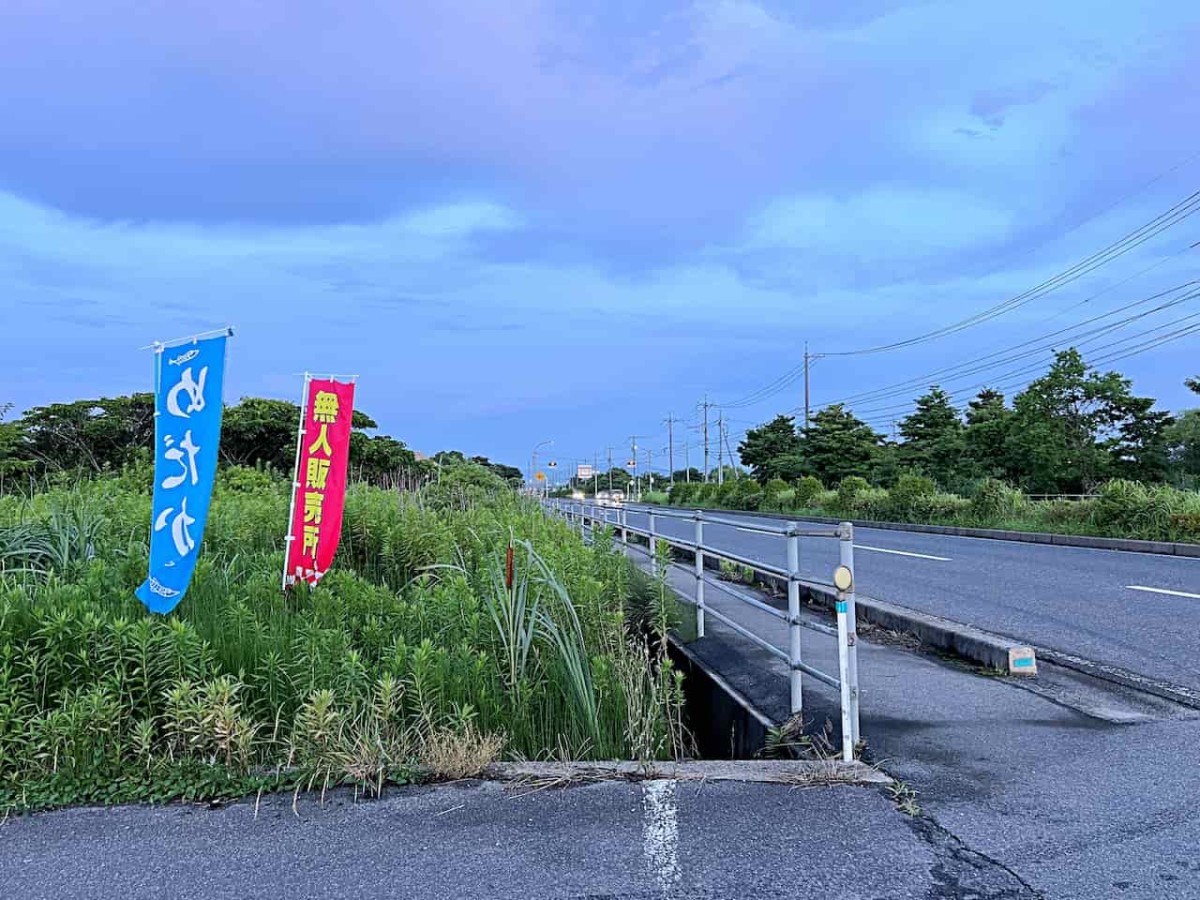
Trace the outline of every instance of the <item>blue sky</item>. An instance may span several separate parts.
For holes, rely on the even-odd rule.
[[[152,341],[233,323],[227,401],[242,395],[296,396],[304,369],[360,374],[359,403],[389,431],[425,453],[451,447],[523,464],[533,443],[552,437],[564,461],[645,435],[643,446],[665,447],[664,416],[694,417],[701,396],[732,403],[794,367],[807,340],[816,352],[873,346],[959,320],[1027,289],[1131,231],[1200,188],[1200,9],[1190,2],[743,2],[356,2],[145,3],[139,0],[8,0],[0,33],[0,267],[0,401],[18,406],[148,388],[152,359],[136,349]],[[964,362],[1199,276],[1200,215],[1073,284],[981,327],[897,353],[822,360],[813,370],[813,402],[833,400]],[[1200,372],[1194,336],[1116,364],[1168,409],[1188,403],[1183,377]],[[733,433],[802,402],[798,381],[764,402],[729,410]],[[866,407],[882,426],[899,412]]]

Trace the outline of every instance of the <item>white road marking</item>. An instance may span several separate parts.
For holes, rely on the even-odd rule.
[[[1127,589],[1131,590],[1168,595],[1200,600],[1200,594],[1167,589],[1136,585],[1127,585]]]
[[[665,892],[672,891],[679,883],[681,874],[678,851],[679,840],[675,788],[675,782],[670,780],[648,780],[643,783],[643,849],[645,860],[660,889]]]
[[[855,543],[854,548],[873,552],[938,561],[951,561],[950,558],[919,553],[881,548]]]

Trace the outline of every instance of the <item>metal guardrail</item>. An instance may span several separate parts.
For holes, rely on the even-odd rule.
[[[804,673],[840,691],[844,759],[850,762],[860,737],[855,590],[853,586],[854,558],[853,525],[845,521],[834,530],[805,530],[795,523],[771,524],[748,522],[708,515],[700,510],[684,512],[654,507],[633,507],[648,517],[646,530],[628,524],[628,506],[606,506],[585,501],[545,499],[544,507],[577,526],[584,537],[589,527],[609,526],[618,531],[623,545],[628,547],[631,534],[646,538],[652,558],[660,543],[694,553],[695,598],[681,597],[695,607],[697,639],[704,638],[706,618],[712,617],[789,665],[790,708],[793,715],[803,715],[803,677]],[[782,612],[741,591],[713,583],[705,574],[705,557],[736,563],[754,571],[787,581],[787,613]],[[740,531],[780,537],[785,541],[786,566],[780,567],[705,544],[704,531],[705,524],[727,526]],[[705,603],[705,584],[714,585],[733,598],[788,624],[788,650],[783,650]],[[801,537],[839,540],[840,567],[850,576],[843,587],[800,578],[800,541]],[[835,677],[803,662],[801,632],[804,628],[838,639],[839,672]],[[817,583],[836,593],[836,630],[801,618],[801,585]],[[655,526],[660,518],[684,519],[694,522],[693,539],[689,541],[659,533]]]

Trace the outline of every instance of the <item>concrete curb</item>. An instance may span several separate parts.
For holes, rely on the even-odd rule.
[[[850,520],[856,527],[916,533],[922,533],[1070,547],[1144,553],[1182,557],[1200,558],[1200,544],[1141,540],[964,527],[887,522],[867,520]],[[737,516],[751,516],[781,520],[836,524],[848,520],[831,517],[804,516],[771,512],[751,512],[702,507],[702,511]],[[698,511],[697,507],[664,507],[684,511]]]
[[[1037,674],[1036,655],[1034,648],[971,626],[860,595],[856,599],[858,619],[888,630],[910,634],[918,638],[922,644],[950,653],[983,666],[1013,675],[1032,676]],[[805,586],[809,601],[832,610],[837,599],[834,595],[822,590]]]
[[[533,762],[493,763],[484,770],[484,777],[501,781],[560,782],[565,784],[613,780],[639,780],[666,779],[695,782],[714,781],[780,784],[796,786],[842,784],[885,785],[893,782],[886,774],[858,761],[847,763],[837,760],[765,760],[733,761],[642,762],[626,761]]]
[[[958,622],[861,595],[856,595],[857,621],[869,623],[888,630],[913,635],[924,645],[953,654],[971,662],[1012,675],[1033,676],[1037,674],[1036,650],[1032,646]],[[820,586],[802,582],[802,597],[812,604],[831,610],[835,609],[836,595]],[[755,572],[754,581],[778,592],[786,591],[786,580],[770,573]],[[720,560],[711,551],[705,553],[705,569],[719,570]],[[694,554],[682,548],[675,548],[677,558],[694,559]]]

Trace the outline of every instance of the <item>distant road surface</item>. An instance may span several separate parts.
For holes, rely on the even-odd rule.
[[[1028,643],[1126,669],[1161,682],[1200,692],[1200,559],[855,527],[856,583],[861,594],[982,628]],[[747,558],[784,564],[784,541],[779,537],[748,533],[710,520],[719,519],[780,525],[780,519],[723,511],[706,512],[705,543]],[[803,537],[801,541],[801,573],[828,582],[838,561],[837,541]],[[655,527],[662,535],[691,539],[693,522],[660,514]],[[646,507],[627,506],[628,524],[646,529]],[[828,524],[801,523],[814,530],[832,530]]]

